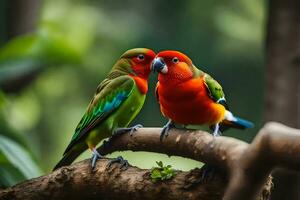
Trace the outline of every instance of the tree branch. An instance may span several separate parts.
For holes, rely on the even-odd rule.
[[[142,170],[135,167],[130,167],[126,170],[121,170],[118,165],[113,165],[111,168],[107,169],[108,160],[102,160],[98,162],[95,172],[91,170],[90,162],[86,159],[85,161],[66,167],[60,169],[47,176],[42,177],[17,185],[14,187],[0,193],[0,199],[15,199],[13,200],[24,199],[38,200],[47,199],[132,199],[158,199],[161,197],[167,197],[164,199],[178,199],[179,196],[185,199],[197,199],[197,197],[201,196],[201,191],[218,191],[211,194],[206,194],[206,196],[216,197],[220,196],[219,189],[215,188],[218,184],[208,184],[203,187],[199,187],[196,189],[197,193],[186,189],[183,187],[188,184],[186,181],[196,179],[194,174],[198,174],[200,170],[196,170],[195,173],[179,172],[172,180],[162,183],[153,183],[149,177],[149,170]],[[225,181],[218,179],[219,184]],[[204,198],[207,199],[214,199],[212,198]]]
[[[22,183],[0,192],[0,199],[64,199],[68,198],[79,199],[85,198],[92,199],[100,198],[105,199],[176,199],[180,198],[185,199],[222,199],[229,200],[268,199],[271,187],[271,180],[268,175],[274,167],[281,167],[298,170],[300,166],[300,131],[274,122],[265,125],[250,145],[239,140],[227,137],[214,137],[204,131],[187,131],[174,129],[167,138],[160,142],[160,128],[148,128],[140,129],[131,136],[127,134],[113,137],[109,145],[98,148],[102,154],[125,150],[158,152],[186,157],[217,166],[224,171],[218,173],[213,181],[205,183],[198,183],[201,173],[198,169],[187,172],[178,171],[176,176],[171,180],[159,183],[152,183],[149,177],[149,170],[143,170],[133,167],[123,171],[116,165],[107,171],[107,160],[99,161],[94,172],[90,168],[89,161],[84,161],[58,170],[48,175]],[[228,187],[224,196],[224,188]]]
[[[269,122],[261,129],[253,141],[245,151],[240,153],[240,158],[235,161],[231,169],[230,182],[227,190],[225,194],[224,200],[240,199],[249,200],[255,199],[260,192],[262,187],[265,183],[266,179],[274,168],[284,168],[294,170],[300,170],[300,130],[291,128],[275,122]]]
[[[21,35],[32,32],[36,29],[36,25],[38,22],[38,18],[40,14],[40,9],[42,2],[38,0],[29,0],[25,1],[21,0],[8,0],[7,3],[6,26],[8,39],[10,39],[19,35]]]

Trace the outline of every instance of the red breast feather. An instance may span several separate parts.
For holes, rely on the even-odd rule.
[[[179,83],[175,85],[165,82],[161,76],[160,81],[157,90],[159,97],[161,111],[164,115],[172,120],[177,123],[186,125],[190,124],[199,125],[205,124],[210,125],[215,124],[223,120],[225,109],[222,105],[215,103],[209,96],[205,85],[202,77],[190,79],[186,81]]]

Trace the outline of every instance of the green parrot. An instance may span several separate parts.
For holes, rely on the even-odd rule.
[[[113,134],[123,133],[128,130],[131,134],[136,130],[142,126],[140,124],[130,128],[121,128],[123,127],[127,127],[139,112],[143,106],[148,88],[148,78],[151,70],[150,67],[152,61],[156,55],[154,51],[144,48],[135,48],[125,52],[115,64],[110,72],[104,80],[98,86],[95,94],[82,118],[76,128],[73,136],[63,155],[63,157],[54,168],[54,170],[63,166],[71,164],[82,152],[89,148],[92,152],[92,168],[94,168],[97,160],[104,157],[96,151],[96,145],[103,139],[109,137]],[[128,165],[120,156],[111,162],[119,162],[123,165]]]

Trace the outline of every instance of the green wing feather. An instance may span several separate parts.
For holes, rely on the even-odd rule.
[[[225,95],[221,86],[221,85],[208,74],[205,74],[204,77],[204,82],[208,91],[210,97],[216,102],[222,104],[227,110],[228,108],[228,106],[225,99]]]
[[[65,154],[84,136],[92,130],[95,126],[99,124],[114,112],[127,98],[131,93],[133,89],[135,84],[133,79],[126,75],[121,76],[117,77],[111,78],[113,79],[108,78],[101,82],[97,89],[96,93],[93,98],[88,107],[86,112],[77,126],[74,134],[72,138],[70,143],[66,149],[64,153]]]

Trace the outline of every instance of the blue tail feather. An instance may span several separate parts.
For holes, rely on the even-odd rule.
[[[255,125],[251,122],[241,118],[237,117],[235,117],[236,119],[236,121],[232,122],[243,127],[244,128],[253,128],[254,126]]]
[[[231,114],[228,110],[227,117],[227,118],[220,123],[220,131],[223,132],[230,128],[243,129],[253,128],[254,126],[255,125],[251,122],[241,118],[233,116],[232,113]]]

